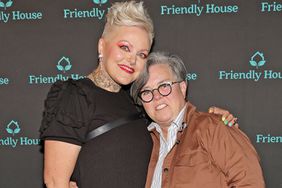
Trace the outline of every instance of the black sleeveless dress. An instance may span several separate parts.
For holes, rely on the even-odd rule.
[[[126,117],[131,114],[136,113],[137,109],[133,104],[127,92],[124,89],[117,93],[108,92],[94,85],[90,79],[86,78],[79,80],[58,81],[51,87],[46,100],[42,123],[40,130],[42,140],[55,140],[62,141],[82,146],[75,169],[74,177],[78,184],[79,188],[139,188],[144,187],[146,179],[147,167],[149,162],[152,145],[150,136],[147,128],[146,119],[141,119],[128,123],[86,142],[86,136],[88,132],[106,123],[122,117]]]

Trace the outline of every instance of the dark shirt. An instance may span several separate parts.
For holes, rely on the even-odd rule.
[[[80,188],[90,188],[94,187],[101,188],[111,188],[115,187],[120,188],[144,187],[146,178],[146,174],[152,145],[150,136],[147,131],[146,119],[139,119],[121,126],[112,130],[89,141],[86,141],[87,134],[92,130],[104,124],[137,112],[137,108],[133,104],[126,91],[122,90],[117,93],[112,93],[95,86],[92,81],[86,78],[77,81],[71,80],[64,82],[60,81],[54,84],[49,92],[45,104],[45,108],[41,128],[41,139],[46,140],[58,140],[82,146],[75,169],[74,177]]]

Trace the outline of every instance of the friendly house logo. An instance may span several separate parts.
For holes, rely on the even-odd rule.
[[[281,3],[274,1],[270,2],[265,1],[261,2],[261,7],[260,11],[263,12],[282,12],[282,3]]]
[[[20,131],[21,130],[19,125],[17,121],[12,120],[7,126],[6,129],[7,133],[12,134],[14,137],[14,135],[19,133]]]
[[[34,74],[28,75],[28,84],[52,84],[59,80],[65,81],[69,79],[70,78],[74,80],[85,78],[85,76],[77,74],[78,73],[71,73],[67,74],[72,68],[71,59],[70,57],[62,56],[56,63],[56,68],[59,73],[53,76],[45,75],[41,74],[37,75]]]
[[[185,77],[186,81],[192,81],[197,80],[198,76],[199,75],[195,72],[191,72],[186,74],[186,79]]]
[[[190,1],[187,5],[183,6],[183,4],[179,5],[173,4],[164,4],[160,6],[160,14],[163,15],[193,15],[200,16],[206,14],[210,14],[208,15],[215,14],[234,14],[239,12],[239,6],[235,4],[230,4],[227,2],[219,4],[212,3],[202,4],[200,0],[196,0]]]
[[[10,21],[17,21],[34,20],[39,20],[43,19],[43,14],[41,11],[37,11],[29,12],[18,10],[9,11],[7,10],[15,4],[15,2],[11,0],[9,0],[5,2],[2,0],[0,0],[0,23],[7,23]]]
[[[221,80],[252,80],[256,82],[260,80],[281,80],[282,78],[282,73],[281,71],[269,70],[262,70],[263,66],[265,66],[265,65],[267,61],[263,52],[259,51],[257,51],[252,55],[251,56],[249,61],[249,65],[255,69],[251,69],[248,71],[244,71],[224,70],[220,70],[218,73],[218,79]]]
[[[279,143],[282,143],[282,136],[275,135],[269,134],[257,134],[256,137],[256,143],[268,144],[277,143],[275,144]]]
[[[0,0],[0,8],[4,8],[4,10],[5,10],[13,5],[13,1],[11,0],[10,0],[5,3]]]
[[[64,19],[89,19],[87,18],[102,20],[106,14],[106,10],[107,11],[109,7],[103,5],[107,4],[108,0],[92,0],[94,7],[86,9],[75,8],[71,9],[65,8],[63,11]]]
[[[70,59],[67,57],[64,56],[58,61],[57,68],[59,71],[63,71],[65,74],[65,72],[70,70],[72,66],[70,62]]]
[[[94,5],[95,4],[99,4],[97,5],[103,6],[101,5],[107,3],[107,0],[93,0]]]
[[[0,86],[3,85],[8,85],[10,82],[9,78],[0,76]]]
[[[11,120],[5,127],[6,127],[5,130],[7,131],[0,131],[4,134],[0,135],[0,147],[10,147],[15,148],[18,146],[26,146],[39,145],[40,143],[40,139],[36,138],[33,138],[26,136],[25,137],[23,132],[22,134],[22,130],[19,122],[15,120]]]
[[[257,69],[262,66],[266,63],[264,56],[264,54],[258,51],[251,57],[251,60],[249,61],[251,66],[256,67],[256,69]]]

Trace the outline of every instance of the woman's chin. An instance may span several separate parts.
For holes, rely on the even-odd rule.
[[[119,85],[123,85],[123,86],[131,84],[133,81],[134,80],[128,79],[120,79],[116,81]]]
[[[171,122],[172,122],[171,118],[163,117],[160,117],[156,118],[156,123],[157,123],[161,126],[170,126]]]

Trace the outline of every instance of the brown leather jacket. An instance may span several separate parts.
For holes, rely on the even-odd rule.
[[[186,116],[185,119],[188,126],[182,132],[178,132],[177,138],[177,142],[172,149],[164,161],[163,167],[162,184],[162,188],[238,188],[242,187],[247,188],[264,188],[265,186],[263,175],[259,162],[259,158],[249,139],[243,132],[236,128],[226,127],[221,121],[219,116],[211,114],[196,111],[196,109],[192,104],[188,103]],[[159,135],[154,129],[151,134],[154,144],[149,165],[147,177],[146,188],[150,188],[156,163],[157,163],[160,143],[159,142]]]

